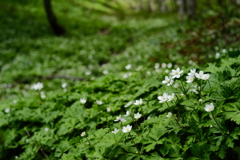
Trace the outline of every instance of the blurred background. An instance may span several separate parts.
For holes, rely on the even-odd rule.
[[[131,65],[131,70],[142,70],[146,73],[150,73],[151,69],[157,69],[162,67],[157,64],[168,63],[179,66],[184,65],[203,65],[214,60],[216,53],[220,54],[228,50],[234,51],[239,48],[240,32],[240,0],[33,0],[0,0],[0,99],[7,98],[13,99],[17,96],[30,96],[31,85],[38,82],[44,82],[44,91],[62,91],[82,81],[88,81],[107,74],[114,74],[119,73],[124,74],[128,69],[124,66]]]

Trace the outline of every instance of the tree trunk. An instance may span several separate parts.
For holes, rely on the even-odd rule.
[[[48,20],[49,23],[51,27],[55,34],[56,35],[63,35],[65,33],[65,29],[61,26],[59,25],[52,9],[51,0],[43,0],[44,4],[44,6]]]
[[[177,0],[178,8],[178,14],[181,21],[184,22],[185,17],[184,19],[185,9],[184,10],[185,6],[184,8],[185,4],[184,2],[186,1],[183,0]]]
[[[196,14],[196,0],[187,0],[186,3],[187,11],[187,15],[189,19],[194,19]]]
[[[159,9],[161,13],[165,13],[167,9],[166,7],[165,0],[157,0],[157,3],[159,7]]]
[[[154,2],[153,0],[148,0],[149,6],[149,10],[150,12],[154,12],[155,11]]]

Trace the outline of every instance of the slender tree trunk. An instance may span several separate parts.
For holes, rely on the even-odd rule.
[[[194,19],[196,14],[196,0],[186,0],[187,14],[188,18],[190,19]]]
[[[52,9],[51,0],[43,0],[44,4],[44,6],[48,20],[49,23],[52,29],[56,35],[63,35],[65,33],[65,29],[60,25],[59,25]]]
[[[153,0],[148,0],[149,6],[149,10],[150,12],[154,12],[155,11],[154,2]]]
[[[167,9],[166,6],[165,0],[157,0],[157,2],[160,12],[165,13]]]
[[[185,19],[184,17],[185,11],[184,7],[185,9],[184,5],[185,7],[185,1],[183,0],[177,0],[178,8],[178,14],[181,21],[184,22],[184,18]]]

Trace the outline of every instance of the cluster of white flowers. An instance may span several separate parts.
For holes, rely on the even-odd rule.
[[[116,117],[115,121],[114,119],[115,122],[119,121],[122,122],[126,122],[126,120],[125,119],[121,117],[121,115],[117,116],[119,117]]]
[[[205,74],[203,73],[205,72],[201,71],[198,73],[196,73],[196,69],[192,69],[191,68],[190,73],[189,72],[187,78],[186,76],[187,82],[188,83],[192,83],[194,81],[195,77],[199,79],[205,80],[209,79],[210,75],[209,74]]]
[[[131,131],[132,127],[131,125],[126,125],[128,126],[123,127],[122,131],[125,133],[127,133]],[[120,129],[115,128],[112,132],[112,133],[117,134],[115,133],[119,132]]]
[[[125,79],[133,75],[132,74],[131,72],[128,73],[124,73],[123,76],[124,80]]]
[[[164,93],[163,96],[158,96],[159,102],[160,103],[161,103],[168,101],[166,102],[171,101],[174,99],[175,94],[173,93],[170,95],[169,95],[166,93]]]
[[[37,83],[32,85],[31,88],[31,89],[36,90],[41,90],[43,87],[43,83],[39,82]]]
[[[181,71],[180,68],[178,68],[176,69],[171,71],[170,76],[165,76],[165,80],[162,81],[163,84],[167,84],[167,86],[171,86],[174,82],[174,78],[180,78],[181,74],[182,73],[183,73],[182,69]],[[166,73],[170,72],[168,71],[170,70],[165,70]],[[169,63],[168,65],[170,66]]]
[[[141,105],[143,102],[141,98],[140,100],[136,100],[134,104],[137,105]]]

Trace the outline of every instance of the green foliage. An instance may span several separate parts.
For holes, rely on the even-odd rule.
[[[166,19],[152,18],[145,19],[128,17],[123,22],[112,16],[100,16],[93,12],[79,7],[80,5],[74,1],[53,1],[54,9],[59,17],[60,23],[67,27],[68,34],[63,37],[52,37],[43,12],[39,7],[40,1],[31,1],[27,0],[16,2],[6,1],[0,2],[4,6],[0,13],[4,19],[0,22],[3,27],[0,38],[1,43],[0,78],[0,159],[19,159],[26,160],[55,159],[68,160],[91,159],[135,159],[198,160],[239,159],[240,113],[240,77],[240,63],[239,48],[225,47],[225,40],[219,38],[217,43],[213,43],[208,33],[201,34],[196,30],[201,45],[211,44],[207,46],[201,46],[201,56],[196,58],[195,52],[199,51],[199,46],[190,46],[192,41],[184,41],[193,34],[185,35],[179,34],[183,27]],[[193,82],[186,83],[186,77],[191,69],[196,69],[197,74],[202,70],[211,76],[205,79],[197,78],[195,73]],[[174,83],[170,86],[162,81],[179,66],[183,72],[179,78],[174,78]],[[189,61],[188,54],[192,53],[190,59],[202,61],[210,53],[206,67],[196,65],[197,61]],[[101,3],[92,8],[96,10],[115,10],[114,6],[105,6]],[[45,86],[41,89],[33,89],[33,83],[41,81]],[[221,55],[213,58],[212,44],[219,44],[215,51]],[[168,94],[167,100],[160,104],[159,101],[164,94]],[[82,5],[89,6],[90,2],[86,1]],[[125,127],[129,125],[132,129],[126,131]],[[173,99],[169,98],[173,92]],[[167,67],[161,62],[166,62]],[[210,108],[212,103],[215,108]],[[233,33],[238,32],[231,29]],[[217,61],[212,63],[208,61]]]

